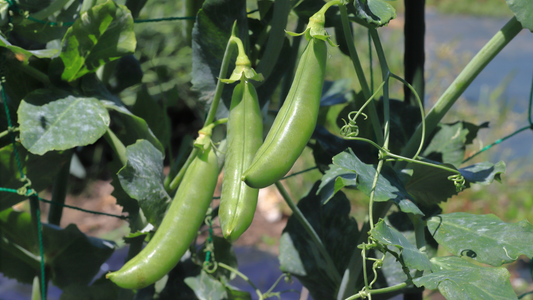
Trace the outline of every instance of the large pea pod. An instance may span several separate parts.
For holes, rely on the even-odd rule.
[[[224,174],[219,212],[220,223],[224,237],[230,240],[236,240],[250,225],[253,219],[257,203],[258,190],[247,186],[241,179],[244,172],[250,165],[256,153],[262,142],[262,117],[255,88],[247,79],[242,79],[240,83],[235,87],[232,98],[228,120],[227,147]]]
[[[249,187],[263,188],[272,184],[281,179],[291,168],[306,146],[315,128],[318,116],[325,71],[327,52],[325,41],[317,38],[311,38],[300,59],[292,85],[286,99],[277,116],[263,144],[258,151],[250,167],[243,175],[243,179]]]
[[[140,289],[158,281],[173,268],[175,267],[196,236],[198,229],[204,220],[207,209],[211,201],[216,186],[219,169],[217,157],[213,148],[209,146],[205,149],[200,150],[198,155],[192,162],[187,171],[165,216],[153,237],[144,249],[136,256],[127,262],[120,270],[107,274],[106,277],[122,288],[131,289]]]

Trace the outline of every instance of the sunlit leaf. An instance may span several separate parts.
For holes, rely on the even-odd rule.
[[[533,32],[533,20],[530,15],[533,15],[533,3],[528,0],[506,0],[506,2],[509,7],[523,27],[528,29]]]
[[[91,144],[98,140],[105,132],[109,126],[110,120],[108,112],[98,100],[94,98],[79,97],[59,91],[48,90],[38,90],[28,95],[21,103],[18,110],[18,117],[20,125],[20,139],[24,147],[32,153],[41,155],[52,150],[64,150]]]
[[[380,220],[371,231],[371,236],[383,245],[392,246],[398,248],[405,265],[411,268],[419,270],[431,270],[431,266],[428,258],[426,254],[421,252],[400,233],[395,229],[389,226],[382,220]]]
[[[458,256],[467,256],[477,261],[494,266],[501,266],[502,264],[514,262],[523,254],[529,257],[533,257],[533,226],[526,220],[517,223],[509,224],[502,221],[494,215],[477,215],[461,212],[456,213],[444,214],[433,217],[426,222],[429,230],[440,245],[444,247],[450,252]]]
[[[431,259],[433,273],[424,274],[424,276],[413,280],[414,284],[419,287],[424,286],[429,289],[438,289],[444,297],[449,300],[460,300],[495,299],[508,300],[517,299],[509,280],[510,276],[506,268],[498,268],[482,267],[474,265],[463,259],[456,257],[436,257]]]
[[[90,72],[95,72],[101,65],[126,55],[133,54],[136,46],[135,36],[133,30],[133,19],[129,11],[125,6],[119,5],[110,0],[104,3],[94,6],[80,16],[68,30],[65,35],[62,42],[62,51],[59,57],[62,61],[65,68],[61,77],[63,80],[72,81]]]
[[[201,300],[222,300],[226,298],[227,294],[225,289],[222,283],[218,281],[209,275],[203,270],[198,276],[185,278],[185,283],[193,290],[197,297]]]

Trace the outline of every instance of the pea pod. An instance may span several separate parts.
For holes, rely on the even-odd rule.
[[[250,165],[256,152],[262,143],[262,118],[255,89],[248,80],[242,80],[240,84],[236,86],[233,93],[228,121],[227,148],[219,214],[220,223],[224,237],[235,241],[251,224],[257,204],[258,190],[247,186],[241,179],[243,173]]]
[[[261,144],[263,131],[262,118],[258,101],[258,96],[254,87],[249,79],[259,81],[263,79],[261,74],[257,74],[251,67],[251,63],[246,55],[242,42],[233,32],[231,40],[238,45],[239,53],[236,62],[236,67],[231,76],[228,80],[222,80],[223,82],[230,83],[240,80],[240,82],[234,89],[231,102],[227,128],[227,147],[224,174],[219,212],[220,223],[224,237],[230,240],[235,240],[251,225],[257,204],[258,190],[247,186],[241,179],[243,173],[250,165],[254,156]]]
[[[243,175],[243,179],[248,186],[256,188],[263,188],[272,184],[281,179],[291,168],[304,149],[315,128],[318,116],[321,95],[324,78],[327,55],[327,49],[324,39],[311,38],[300,59],[292,85],[285,101],[274,121],[264,143],[258,151],[250,167]]]
[[[197,141],[201,141],[203,146],[188,168],[172,202],[165,216],[153,237],[144,249],[136,256],[127,262],[120,270],[107,274],[106,277],[122,288],[131,289],[139,289],[147,286],[157,281],[175,267],[196,236],[198,229],[204,220],[207,209],[212,199],[219,171],[217,155],[210,145],[210,128],[206,134],[201,135]]]

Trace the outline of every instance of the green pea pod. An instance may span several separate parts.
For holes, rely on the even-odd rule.
[[[216,185],[219,171],[217,155],[210,144],[210,137],[202,136],[202,131],[200,139],[204,145],[209,145],[200,149],[199,153],[188,168],[172,202],[165,216],[153,237],[144,249],[136,256],[127,262],[120,270],[107,274],[106,277],[122,288],[131,289],[140,289],[158,281],[173,268],[175,267],[196,236],[198,229],[204,220],[207,209],[211,201]]]
[[[292,85],[286,99],[277,116],[263,144],[257,153],[249,169],[244,172],[243,179],[248,186],[256,188],[264,188],[281,179],[291,168],[306,146],[315,128],[318,116],[325,71],[327,52],[326,44],[324,40],[312,37],[300,59]]]
[[[235,88],[233,93],[227,127],[227,142],[228,148],[226,155],[224,174],[219,212],[220,223],[224,237],[230,240],[236,240],[251,224],[257,204],[258,190],[247,186],[241,179],[243,173],[250,165],[254,156],[262,142],[262,117],[255,88],[245,77]]]

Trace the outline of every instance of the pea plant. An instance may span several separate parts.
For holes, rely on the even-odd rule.
[[[259,299],[285,296],[281,292],[261,291],[239,270],[232,244],[249,228],[255,214],[259,189],[275,185],[292,211],[279,243],[279,260],[284,279],[297,278],[309,291],[313,299],[386,299],[403,293],[406,299],[421,299],[424,289],[439,290],[446,299],[517,299],[504,264],[515,262],[522,255],[533,257],[533,226],[526,220],[510,225],[492,214],[478,215],[465,212],[443,214],[439,204],[469,188],[501,181],[505,162],[466,163],[465,149],[487,125],[460,121],[451,124],[440,122],[475,77],[523,28],[533,31],[533,4],[527,0],[505,0],[515,16],[475,55],[426,115],[424,104],[424,1],[406,1],[404,76],[390,70],[378,30],[397,16],[393,6],[383,0],[273,0],[184,0],[185,16],[151,19],[139,18],[152,4],[144,0],[25,1],[0,0],[0,29],[2,101],[5,113],[0,115],[0,273],[33,286],[33,299],[46,299],[50,281],[63,290],[62,299],[252,299],[252,295],[229,284],[237,275],[250,283]],[[88,168],[111,174],[114,195],[124,214],[118,217],[128,221],[131,231],[125,238],[129,251],[123,267],[94,278],[116,247],[113,242],[85,235],[73,224],[60,228],[66,193],[74,186],[69,179],[72,159],[81,159]],[[310,147],[322,178],[313,184],[308,194],[296,203],[280,183],[306,148]],[[353,34],[356,27],[365,29],[378,57],[381,79],[374,90],[358,54]],[[330,48],[337,47],[350,59],[358,81],[357,87],[325,80]],[[183,30],[174,41],[162,40],[158,34],[135,30],[138,23],[179,21]],[[346,189],[353,189],[369,198],[367,219],[353,219]],[[403,101],[390,98],[390,80],[399,82],[405,87]],[[220,206],[211,205],[220,172],[223,176]],[[170,75],[167,68],[185,69],[192,59],[192,74]],[[40,202],[51,203],[46,222],[42,221]],[[29,213],[12,206],[29,199]],[[178,133],[176,123],[185,124],[192,136]],[[213,233],[213,221],[218,218],[222,232],[221,237]],[[197,236],[206,231],[207,241],[197,246]],[[40,198],[49,186],[53,188],[50,200]],[[181,120],[190,115],[197,117],[186,123]]]

